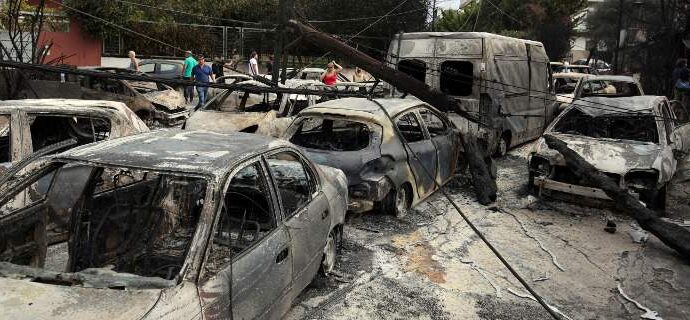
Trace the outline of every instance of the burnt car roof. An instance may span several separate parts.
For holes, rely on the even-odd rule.
[[[36,108],[45,109],[58,109],[62,107],[89,108],[99,108],[119,110],[123,110],[128,109],[124,103],[120,102],[101,100],[91,100],[69,99],[25,99],[21,100],[12,100],[0,101],[0,107]]]
[[[615,81],[626,82],[635,83],[637,82],[634,78],[629,76],[613,75],[592,75],[588,74],[587,76],[583,77],[583,80],[588,80],[586,81],[595,80],[604,80]]]
[[[661,101],[666,98],[662,96],[636,96],[632,97],[620,97],[616,98],[594,97],[589,97],[579,100],[570,107],[575,108],[593,117],[617,114],[633,113],[646,114],[653,114],[655,106]]]
[[[399,98],[374,99],[374,101],[366,98],[342,98],[320,103],[302,110],[303,113],[315,112],[322,113],[345,114],[349,112],[361,112],[369,114],[380,121],[388,118],[377,102],[386,109],[387,112],[393,117],[410,108],[421,105],[427,105],[420,100],[413,98],[407,98],[403,99]]]
[[[55,157],[59,159],[72,160],[127,167],[137,167],[157,170],[185,172],[219,176],[232,169],[234,164],[263,151],[282,146],[290,146],[287,142],[258,135],[241,133],[222,134],[205,131],[160,130],[153,132],[120,138],[72,149]]]

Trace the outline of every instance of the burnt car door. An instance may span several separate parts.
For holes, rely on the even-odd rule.
[[[673,133],[674,139],[678,149],[684,153],[690,152],[690,124],[687,120],[681,121],[671,109],[668,101],[663,101],[662,104],[663,104],[662,109],[664,113],[669,115],[670,117],[669,121],[673,127]]]
[[[452,178],[458,161],[459,153],[459,138],[456,132],[452,128],[451,124],[444,117],[432,110],[426,107],[421,107],[418,111],[422,121],[433,143],[436,148],[438,160],[438,164],[437,183],[442,184]]]
[[[275,186],[280,198],[284,220],[290,235],[294,274],[293,295],[295,296],[310,282],[320,266],[324,246],[329,232],[330,222],[328,201],[321,189],[315,172],[304,158],[296,152],[286,150],[271,154],[266,157]]]
[[[407,147],[408,162],[414,174],[418,192],[420,198],[424,197],[435,190],[435,177],[437,176],[438,160],[437,150],[432,141],[425,133],[421,125],[416,116],[414,111],[409,111],[395,118],[395,123]]]
[[[292,277],[292,256],[289,250],[289,236],[285,226],[279,223],[275,198],[268,183],[269,179],[261,160],[255,159],[235,170],[228,182],[217,213],[215,225],[204,268],[200,290],[204,312],[207,318],[228,318],[228,312],[235,319],[271,318],[281,314],[289,307],[288,292]]]

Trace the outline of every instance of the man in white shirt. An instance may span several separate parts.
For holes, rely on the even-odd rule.
[[[258,76],[259,74],[258,61],[258,55],[256,51],[253,51],[250,56],[249,65],[248,64],[249,74],[253,76]]]

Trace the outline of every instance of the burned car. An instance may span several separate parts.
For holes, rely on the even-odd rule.
[[[445,115],[427,104],[415,99],[387,99],[343,98],[314,105],[303,110],[291,124],[283,138],[303,148],[310,158],[318,163],[342,169],[347,176],[349,184],[350,210],[357,212],[366,211],[376,207],[386,213],[400,217],[405,215],[409,208],[424,200],[453,177],[459,159],[460,147],[458,131]]]
[[[84,77],[81,81],[84,99],[97,99],[123,102],[143,120],[150,124],[154,122],[167,126],[174,126],[182,124],[189,115],[183,95],[171,87],[167,85],[160,83],[145,81],[136,81],[102,78],[88,77]],[[123,71],[119,69],[107,68],[101,68],[97,71],[118,73],[127,71]]]
[[[293,300],[312,280],[319,270],[325,273],[332,272],[344,220],[347,193],[345,175],[339,170],[314,164],[290,143],[255,135],[166,130],[104,142],[71,150],[53,157],[9,186],[0,186],[5,191],[0,200],[0,274],[0,307],[4,317],[16,319],[232,319],[278,318],[288,310]],[[61,244],[48,235],[47,227],[54,223],[68,232],[67,241]],[[32,189],[32,202],[21,206],[7,205],[28,189]]]
[[[676,171],[679,161],[684,159],[690,145],[690,125],[679,123],[670,107],[669,102],[665,97],[649,96],[618,98],[588,98],[580,100],[566,109],[547,129],[545,134],[551,135],[567,143],[569,148],[576,152],[596,168],[643,201],[650,208],[663,209],[665,205],[666,187]],[[542,137],[536,144],[529,157],[529,187],[538,193],[569,194],[577,196],[608,200],[608,196],[600,189],[577,177],[572,169],[567,166],[561,154],[547,146]]]
[[[120,102],[55,99],[26,100],[6,101],[0,102],[0,167],[6,168],[26,158],[33,153],[47,147],[72,139],[76,140],[76,145],[81,145],[108,139],[131,135],[149,131],[146,125],[129,109]]]
[[[185,123],[183,128],[193,130],[208,130],[221,133],[236,132],[256,133],[269,136],[278,137],[283,133],[293,119],[295,115],[308,106],[313,105],[325,98],[317,95],[289,94],[276,93],[265,90],[270,86],[254,80],[239,83],[237,89],[223,90],[210,100],[199,110],[195,111]],[[286,84],[279,86],[297,89],[319,89],[314,86],[314,82],[309,80],[289,80]]]
[[[633,78],[628,76],[596,75],[584,75],[578,76],[574,74],[578,78],[577,83],[570,93],[565,95],[557,94],[558,102],[562,102],[559,106],[559,111],[565,110],[569,104],[584,98],[594,97],[607,98],[632,97],[645,95],[639,82]]]

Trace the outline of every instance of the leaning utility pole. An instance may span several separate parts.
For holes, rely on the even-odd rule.
[[[477,116],[470,113],[458,102],[447,95],[437,90],[429,88],[426,84],[401,71],[388,67],[385,62],[379,61],[359,51],[343,42],[294,20],[289,20],[288,27],[299,36],[302,42],[319,46],[325,50],[339,54],[346,57],[353,63],[368,72],[377,79],[385,81],[396,87],[400,91],[410,94],[422,100],[443,111],[453,111],[472,122],[482,124]],[[464,149],[466,159],[469,164],[478,201],[483,204],[490,204],[496,200],[497,186],[486,161],[491,159],[487,154],[487,150],[483,150],[478,144],[475,137],[463,133],[460,138]]]

